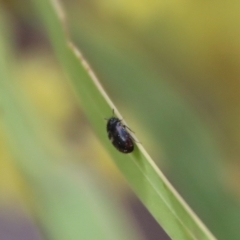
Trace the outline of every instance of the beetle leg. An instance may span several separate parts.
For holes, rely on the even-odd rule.
[[[133,138],[133,136],[129,134],[131,139],[135,142],[138,143],[142,144],[140,143],[142,142],[137,141],[135,138],[134,136]]]
[[[130,134],[129,134],[131,139],[135,141],[136,143],[140,143],[140,144],[142,143],[138,141]],[[135,134],[135,132],[128,127],[129,126],[123,125],[123,127],[128,129],[133,133]]]
[[[128,127],[129,126],[123,125],[123,127],[129,129],[132,133],[136,133]]]

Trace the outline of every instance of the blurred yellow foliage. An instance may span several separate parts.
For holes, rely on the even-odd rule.
[[[103,13],[104,14],[108,14],[117,18],[120,20],[122,20],[128,24],[140,29],[143,29],[147,27],[152,21],[153,20],[160,17],[164,12],[169,3],[168,1],[162,0],[163,1],[151,0],[152,1],[145,0],[137,1],[139,0],[127,1],[116,0],[114,1],[103,0],[101,1],[95,1],[95,2],[98,7]]]
[[[12,157],[10,153],[8,143],[7,145],[6,137],[2,123],[0,125],[0,198],[1,204],[7,204],[9,201],[10,203],[19,202],[26,203],[28,198],[26,183],[23,178],[21,174],[17,169],[13,162]]]
[[[65,78],[61,74],[56,64],[51,56],[45,52],[45,54],[40,52],[34,52],[34,54],[24,55],[19,62],[17,70],[17,75],[19,76],[18,83],[20,83],[27,96],[35,106],[38,112],[52,122],[56,123],[61,122],[65,118],[70,115],[74,109],[74,98],[71,94],[69,87]]]

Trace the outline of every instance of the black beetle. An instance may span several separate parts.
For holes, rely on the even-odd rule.
[[[130,153],[134,150],[134,146],[133,139],[129,132],[125,129],[128,128],[128,127],[122,124],[121,120],[116,117],[112,116],[111,118],[107,119],[107,127],[108,137],[112,143],[115,147],[117,149],[121,152],[124,153]],[[113,111],[113,116],[114,114],[114,109]]]

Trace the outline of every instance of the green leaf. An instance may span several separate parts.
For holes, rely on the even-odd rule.
[[[182,240],[191,239],[215,239],[212,235],[190,209],[173,188],[146,152],[141,144],[136,144],[136,148],[132,154],[125,155],[113,149],[106,137],[105,126],[103,118],[109,115],[114,107],[116,115],[121,118],[119,113],[103,89],[88,65],[81,55],[71,42],[67,39],[65,25],[63,13],[57,1],[39,0],[32,0],[39,12],[50,39],[54,51],[66,73],[85,112],[94,130],[101,141],[111,154],[114,161],[137,195],[159,223],[162,226],[172,239]]]
[[[10,27],[4,21],[4,13],[1,9],[0,20],[0,64],[1,68],[0,75],[0,93],[1,115],[5,128],[4,128],[8,141],[10,147],[14,156],[14,162],[25,178],[28,189],[31,194],[31,199],[29,204],[35,212],[38,219],[43,227],[48,239],[64,240],[69,239],[73,240],[86,239],[100,239],[104,240],[119,239],[137,239],[129,228],[121,213],[109,198],[107,193],[104,193],[101,184],[96,184],[100,179],[91,177],[86,168],[82,167],[81,170],[64,163],[68,163],[74,157],[69,154],[63,155],[53,154],[51,150],[46,145],[49,143],[44,142],[39,133],[44,126],[33,110],[27,99],[25,99],[11,73],[14,68],[13,59],[9,45],[10,41],[7,37]]]

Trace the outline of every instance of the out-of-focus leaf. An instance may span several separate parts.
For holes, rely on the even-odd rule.
[[[31,200],[29,199],[35,212],[49,239],[63,240],[70,239],[74,240],[85,239],[136,239],[129,229],[128,224],[124,225],[121,215],[115,206],[110,201],[106,194],[101,193],[101,187],[94,184],[87,175],[88,171],[83,168],[78,171],[76,167],[61,163],[59,165],[56,159],[64,159],[65,164],[69,158],[73,158],[72,154],[65,153],[65,155],[52,154],[51,146],[47,146],[39,134],[39,128],[42,129],[44,124],[41,125],[41,121],[37,116],[23,94],[19,90],[18,86],[13,84],[12,78],[16,76],[11,75],[14,64],[11,64],[12,60],[12,56],[9,50],[9,42],[7,37],[10,27],[5,22],[3,16],[4,12],[1,10],[0,27],[0,97],[1,115],[5,127],[4,130],[8,139],[8,142],[14,156],[14,162],[25,179],[31,193]]]

